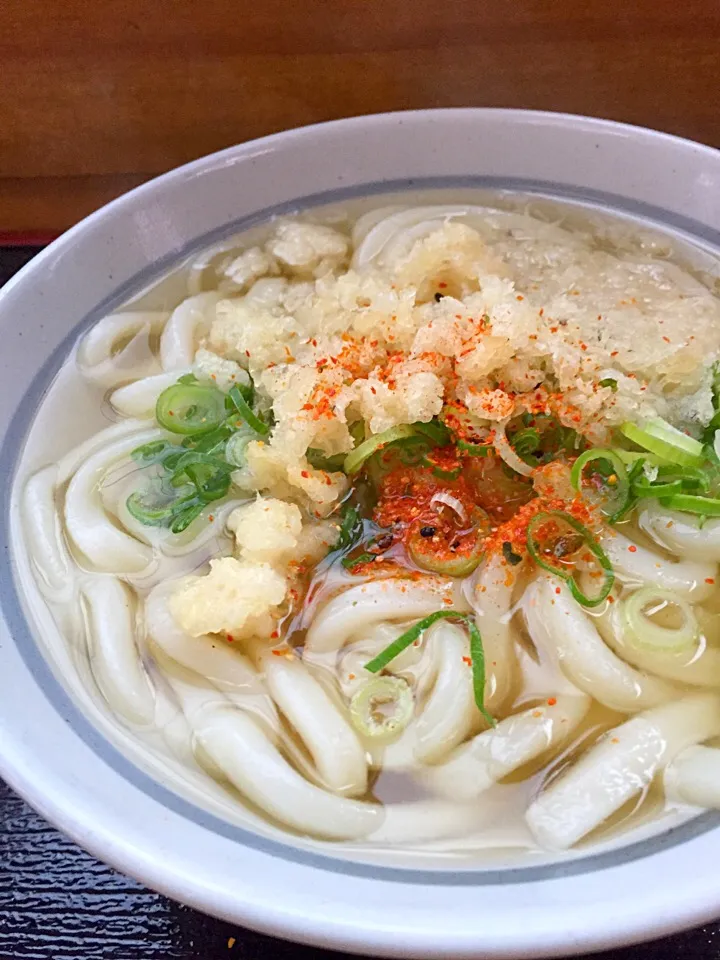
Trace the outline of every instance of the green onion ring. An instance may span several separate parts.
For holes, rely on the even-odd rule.
[[[400,424],[369,438],[361,443],[345,457],[344,468],[346,474],[355,474],[370,457],[384,447],[398,440],[410,438],[416,435],[415,428],[408,424]]]
[[[255,414],[243,396],[238,385],[234,385],[229,392],[229,396],[242,419],[257,433],[263,436],[269,435],[270,430],[269,426]]]
[[[497,723],[484,706],[485,674],[485,658],[481,634],[472,616],[449,610],[439,610],[424,618],[402,634],[377,656],[365,665],[367,672],[376,673],[383,669],[436,622],[442,619],[453,619],[462,622],[469,630],[474,697],[479,711],[492,727]]]
[[[549,511],[536,514],[529,523],[527,531],[527,548],[530,555],[541,568],[559,577],[565,581],[576,601],[585,607],[595,607],[605,600],[612,588],[615,580],[615,575],[609,559],[600,545],[584,525],[568,514],[562,511]],[[551,520],[561,520],[582,536],[586,548],[593,554],[605,576],[604,582],[598,595],[591,598],[582,592],[571,571],[566,571],[546,561],[538,550],[533,534],[534,528]]]
[[[699,637],[699,626],[691,605],[680,596],[669,590],[653,586],[648,586],[635,591],[624,601],[622,609],[629,632],[635,645],[653,649],[662,652],[675,652],[691,647]],[[661,607],[669,604],[677,607],[683,617],[683,626],[677,629],[663,627],[653,622],[645,612],[648,607],[655,607],[655,613]]]
[[[493,452],[493,448],[491,444],[485,444],[473,443],[460,439],[457,442],[457,449],[462,452],[472,456],[489,457]]]
[[[365,552],[353,558],[349,557],[342,558],[341,562],[342,566],[350,572],[352,573],[356,566],[376,561],[378,554],[374,554],[367,552]]]
[[[587,499],[598,506],[611,522],[623,514],[630,498],[631,493],[626,470],[622,461],[612,449],[594,448],[583,453],[578,457],[573,465],[571,473],[571,483],[578,492],[585,493]],[[583,489],[583,471],[586,466],[595,461],[606,461],[610,463],[617,481],[615,487],[611,489],[613,496],[605,497],[604,501],[588,495]]]
[[[684,488],[683,481],[677,480],[666,482],[653,482],[649,481],[645,478],[639,478],[632,484],[632,492],[635,497],[640,498],[660,498],[672,496],[682,492]]]
[[[451,433],[447,426],[438,419],[434,419],[428,422],[415,421],[412,425],[416,432],[425,435],[435,446],[445,446],[450,443]]]
[[[644,421],[639,425],[629,422],[623,424],[620,428],[621,433],[631,441],[670,462],[690,466],[696,466],[702,462],[703,446],[700,442],[690,437],[660,418],[655,418]]]
[[[660,502],[663,506],[679,511],[708,517],[711,516],[715,517],[720,516],[720,499],[716,499],[697,495],[679,494],[661,499]]]
[[[191,384],[176,384],[161,392],[156,404],[156,419],[161,426],[173,433],[189,436],[195,436],[209,432],[219,426],[224,418],[224,395],[214,387]]]
[[[404,679],[392,676],[380,676],[368,681],[354,693],[350,701],[349,711],[352,724],[360,734],[377,742],[391,739],[399,735],[407,726],[412,717],[414,709],[413,695],[409,685]],[[377,705],[393,704],[393,714],[389,716],[375,716]]]

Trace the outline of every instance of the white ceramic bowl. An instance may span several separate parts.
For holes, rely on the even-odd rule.
[[[531,957],[576,953],[664,934],[720,915],[720,817],[707,813],[672,831],[562,863],[504,870],[388,868],[336,859],[328,846],[295,844],[291,838],[261,836],[219,820],[150,778],[98,732],[69,697],[39,650],[15,580],[10,549],[0,555],[0,774],[37,809],[95,855],[162,892],[220,917],[296,940],[372,954],[438,957]],[[720,251],[720,152],[648,130],[578,117],[519,111],[466,109],[371,116],[300,129],[229,149],[166,174],[98,211],[56,241],[7,285],[0,296],[1,333],[0,436],[2,443],[2,544],[11,541],[12,478],[25,436],[44,391],[79,332],[189,252],[270,215],[333,200],[408,187],[474,185],[530,190],[592,202],[668,226]]]

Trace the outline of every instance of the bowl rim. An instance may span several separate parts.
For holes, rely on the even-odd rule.
[[[11,279],[0,294],[0,306],[57,255],[58,250],[72,248],[76,239],[93,227],[156,192],[175,179],[190,178],[200,171],[211,171],[228,159],[278,144],[291,144],[298,138],[311,137],[319,131],[340,131],[366,128],[375,124],[391,124],[407,118],[415,122],[441,116],[451,121],[474,120],[487,117],[500,118],[517,123],[543,121],[569,123],[572,128],[645,137],[708,153],[717,166],[720,153],[714,149],[674,136],[616,122],[565,114],[496,108],[460,108],[447,110],[409,111],[356,117],[298,128],[225,149],[186,164],[137,187],[91,214],[64,234]],[[128,855],[138,851],[123,849],[122,841],[110,842],[100,832],[84,829],[57,804],[48,802],[45,787],[24,769],[9,762],[10,754],[0,748],[0,770],[12,786],[16,784],[29,801],[82,845],[125,872],[135,876],[178,899],[193,902],[192,892],[169,881],[163,870],[149,869],[146,860]],[[404,955],[407,948],[395,942],[393,929],[378,930],[365,942],[345,932],[332,934],[333,924],[311,931],[280,917],[277,910],[270,910],[266,916],[242,916],[243,921],[260,929],[314,943]],[[540,948],[541,952],[587,950],[648,935],[651,919],[646,916],[639,922],[631,923],[615,935],[606,933],[597,938],[573,943],[559,931],[546,931],[547,938]],[[673,919],[663,916],[664,929],[656,928],[656,934],[705,919],[717,912],[720,896],[718,891],[711,904],[698,902]],[[498,946],[490,956],[540,956],[536,949],[517,940]],[[431,944],[427,953],[424,943],[413,949],[413,955],[432,955],[438,951],[455,956],[466,955],[468,946],[458,939],[454,946]],[[193,901],[203,910],[218,913],[203,898]],[[238,919],[242,912],[221,913],[231,919]]]

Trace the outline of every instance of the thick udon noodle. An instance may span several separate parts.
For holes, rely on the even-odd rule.
[[[116,420],[28,478],[22,494],[22,519],[27,551],[39,590],[55,616],[85,686],[93,686],[134,736],[159,730],[162,750],[232,803],[244,803],[283,827],[314,838],[446,850],[498,845],[563,850],[614,825],[633,826],[671,807],[720,806],[720,751],[711,745],[720,732],[717,563],[720,558],[720,519],[699,526],[653,502],[641,509],[638,520],[606,535],[604,545],[618,578],[609,601],[592,611],[581,608],[562,581],[524,561],[508,578],[497,556],[488,556],[471,575],[457,580],[429,574],[416,579],[352,575],[340,566],[320,564],[313,580],[312,600],[290,618],[295,657],[274,657],[266,640],[230,644],[216,635],[188,636],[169,613],[168,597],[179,580],[232,549],[225,521],[247,497],[238,491],[181,535],[137,522],[125,506],[138,474],[130,451],[164,436],[151,420],[159,394],[192,368],[196,349],[219,298],[234,294],[234,280],[216,269],[246,245],[236,237],[198,257],[175,276],[188,285],[165,309],[134,307],[105,318],[89,332],[70,361]],[[487,664],[486,706],[499,722],[488,729],[473,698],[467,633],[457,622],[439,621],[387,668],[413,688],[415,714],[398,739],[380,746],[363,739],[351,722],[347,707],[365,665],[413,622],[447,606],[474,616],[481,631]],[[619,612],[624,598],[646,583],[669,589],[690,603],[704,631],[691,656],[628,645]],[[355,227],[356,264],[412,242],[426,227],[423,217],[392,212],[383,219],[372,211]]]

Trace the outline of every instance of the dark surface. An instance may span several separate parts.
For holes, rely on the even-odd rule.
[[[332,960],[346,955],[284,943],[213,919],[152,892],[94,859],[50,826],[0,781],[0,960],[214,960],[240,958],[247,960]],[[599,960],[720,960],[720,925],[714,925],[654,943],[596,955]],[[34,254],[34,248],[0,248],[0,286]],[[671,876],[659,881],[673,883]]]

